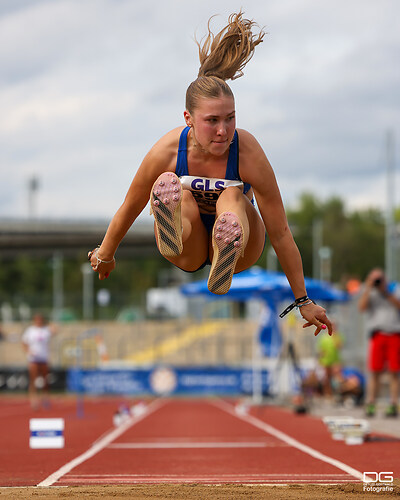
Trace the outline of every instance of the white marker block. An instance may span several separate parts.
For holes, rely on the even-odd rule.
[[[30,440],[29,442],[30,448],[37,449],[45,449],[64,448],[64,418],[32,418],[29,423],[30,433]]]

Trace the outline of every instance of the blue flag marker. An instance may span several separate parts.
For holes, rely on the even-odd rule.
[[[30,448],[37,449],[45,449],[64,448],[64,419],[60,418],[32,418],[29,423],[30,431],[30,440],[29,442]]]

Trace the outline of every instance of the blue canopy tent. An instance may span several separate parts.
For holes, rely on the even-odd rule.
[[[284,273],[268,271],[258,267],[254,267],[233,276],[231,287],[227,294],[220,296],[209,292],[206,279],[182,285],[181,290],[184,295],[191,296],[202,295],[207,297],[211,300],[217,300],[222,298],[240,301],[246,301],[253,298],[258,298],[266,302],[266,311],[262,318],[259,333],[259,340],[262,346],[264,354],[270,356],[278,356],[282,342],[278,318],[278,307],[284,301],[293,301],[294,297],[288,281]],[[327,302],[348,300],[348,294],[336,289],[330,283],[305,277],[305,282],[308,295],[312,300]]]
[[[287,279],[284,273],[268,271],[258,267],[254,267],[233,276],[231,287],[227,294],[221,296],[210,293],[207,287],[207,280],[202,280],[186,284],[181,287],[181,290],[184,295],[207,295],[210,299],[227,298],[234,300],[247,300],[250,298],[260,297],[266,300],[272,300],[277,303],[287,300],[293,300],[294,297]],[[346,301],[348,297],[346,293],[336,289],[329,283],[322,281],[309,278],[305,278],[305,282],[308,294],[308,296],[314,300],[327,301]]]

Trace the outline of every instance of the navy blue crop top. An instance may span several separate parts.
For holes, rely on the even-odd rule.
[[[237,131],[235,131],[234,137],[230,145],[226,171],[224,179],[211,178],[198,176],[190,176],[188,172],[187,151],[187,137],[190,127],[185,127],[181,133],[179,143],[175,174],[180,178],[183,188],[191,191],[199,207],[200,213],[207,214],[215,213],[215,206],[219,196],[224,189],[230,186],[240,187],[245,195],[251,189],[251,185],[242,181],[239,174],[239,148]]]

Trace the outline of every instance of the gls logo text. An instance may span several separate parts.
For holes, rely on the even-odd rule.
[[[221,190],[225,188],[225,182],[222,180],[208,179],[207,177],[206,179],[200,178],[195,178],[191,183],[191,188],[195,190],[208,191],[213,190]]]

